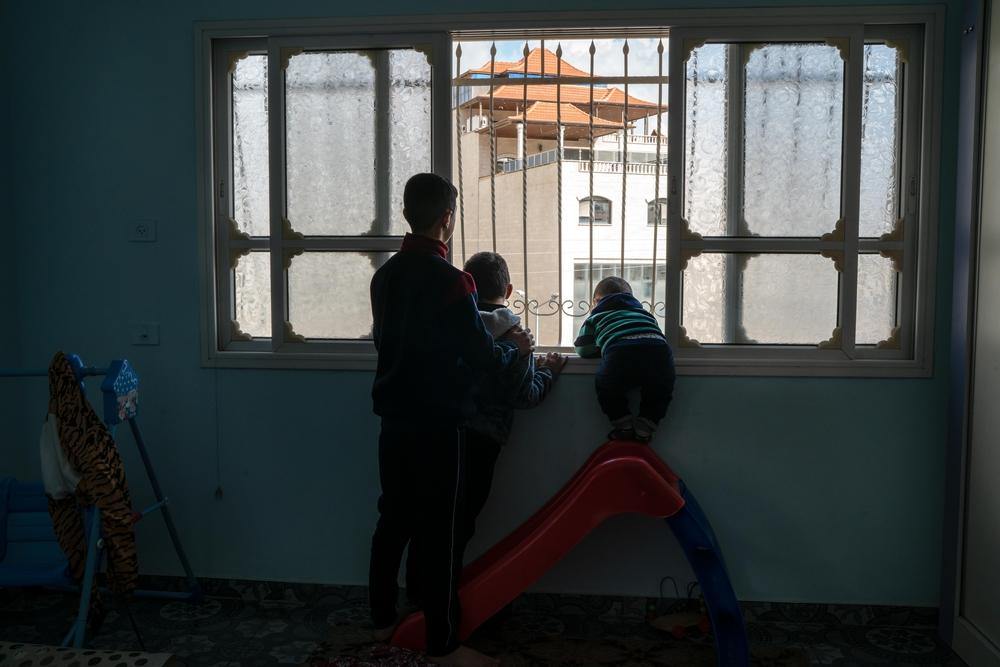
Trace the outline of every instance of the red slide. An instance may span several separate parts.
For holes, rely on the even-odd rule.
[[[544,506],[516,530],[464,569],[459,593],[462,609],[460,637],[463,641],[481,624],[509,603],[536,581],[589,533],[607,518],[624,513],[639,513],[661,518],[672,517],[684,507],[677,477],[648,446],[612,440],[599,448],[572,479]],[[425,636],[423,612],[416,612],[402,621],[391,639],[394,645],[414,650],[424,650]]]

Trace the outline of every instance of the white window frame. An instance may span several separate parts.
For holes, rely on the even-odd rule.
[[[219,365],[312,367],[317,364],[332,364],[338,367],[370,367],[377,358],[371,340],[308,340],[295,332],[287,317],[288,270],[293,257],[304,252],[362,252],[389,253],[398,251],[403,235],[302,236],[284,224],[287,188],[273,185],[269,190],[269,237],[251,237],[241,232],[230,217],[232,184],[229,178],[232,157],[230,75],[233,62],[248,52],[267,53],[269,174],[270,184],[285,184],[285,94],[284,75],[289,55],[302,51],[368,50],[374,52],[377,109],[375,141],[376,169],[375,226],[389,231],[393,217],[388,164],[390,149],[388,131],[389,66],[388,49],[413,48],[425,52],[432,63],[432,106],[442,104],[442,92],[451,95],[449,51],[450,41],[445,33],[411,33],[390,34],[273,34],[263,38],[229,39],[220,36],[210,40],[212,100],[217,101],[213,108],[212,209],[212,273],[215,286],[211,316],[214,321],[213,344],[206,342],[207,362]],[[233,270],[238,256],[253,251],[269,251],[271,271],[271,337],[255,339],[241,332],[230,314],[234,312]],[[432,113],[431,170],[450,175],[451,128]]]
[[[665,228],[667,224],[668,214],[660,215],[661,209],[665,212],[668,205],[668,198],[661,197],[655,200],[649,200],[646,202],[647,208],[647,218],[646,227],[652,227],[658,225]],[[650,222],[650,213],[652,213],[656,222]]]
[[[688,258],[704,252],[761,253],[840,253],[840,261],[836,263],[839,277],[838,326],[820,346],[730,345],[702,345],[687,339],[679,317],[668,318],[666,334],[684,364],[715,372],[724,367],[770,366],[791,367],[801,363],[817,370],[852,365],[882,367],[885,374],[929,375],[930,346],[925,346],[932,320],[917,324],[918,264],[933,264],[932,247],[916,241],[933,236],[934,230],[923,219],[920,195],[921,161],[919,155],[923,137],[915,120],[921,118],[924,44],[916,31],[899,26],[841,25],[672,29],[669,60],[671,81],[682,82],[669,88],[670,109],[685,109],[684,66],[691,49],[703,43],[825,42],[838,46],[845,63],[844,114],[841,211],[843,228],[821,238],[702,237],[689,232],[683,218],[685,114],[675,113],[669,116],[668,174],[671,196],[668,202],[668,249],[667,302],[682,303],[682,273]],[[907,52],[906,85],[902,86],[904,126],[900,133],[902,164],[899,183],[904,239],[858,239],[861,147],[861,116],[864,44],[875,40],[890,40]],[[899,297],[898,330],[885,348],[855,345],[857,258],[860,251],[903,251],[902,289]],[[742,184],[739,177],[728,179],[728,218],[737,221],[742,214]],[[730,174],[741,174],[742,136],[730,123]],[[743,76],[739,59],[730,58],[730,80]],[[925,285],[924,300],[932,299],[933,284]],[[739,296],[735,288],[726,298],[731,303]],[[738,305],[727,302],[727,309],[735,311]],[[731,120],[740,116],[731,112]]]
[[[876,25],[922,27],[922,95],[916,100],[920,125],[909,130],[919,137],[919,156],[907,156],[919,176],[916,199],[919,232],[906,235],[906,260],[917,279],[904,282],[905,299],[912,299],[911,340],[894,355],[868,355],[851,346],[838,350],[762,346],[680,346],[678,318],[668,319],[667,333],[676,350],[679,374],[740,375],[926,377],[932,374],[936,246],[938,222],[941,87],[943,46],[944,4],[879,6],[754,8],[750,9],[534,13],[530,15],[480,14],[363,19],[203,22],[195,24],[196,66],[195,114],[198,120],[198,196],[201,224],[203,364],[209,366],[292,368],[374,369],[375,355],[371,342],[298,343],[279,340],[265,350],[220,349],[219,305],[215,256],[219,251],[214,211],[212,92],[212,42],[217,39],[265,35],[271,39],[312,36],[325,39],[335,48],[411,47],[417,40],[433,44],[434,53],[449,54],[432,62],[434,81],[451,80],[451,35],[459,31],[465,37],[519,38],[531,30],[546,30],[568,38],[599,37],[622,33],[603,26],[670,27],[669,80],[683,81],[682,63],[673,55],[683,36],[694,39],[699,34],[713,41],[805,39],[810,33],[823,38],[839,35],[850,37],[851,66],[859,73],[864,37],[879,30]],[[452,86],[433,86],[433,171],[449,177],[451,173],[452,119],[450,112]],[[680,249],[678,183],[671,180],[668,187],[668,248],[667,295],[680,303]],[[683,115],[673,113],[668,123],[671,145],[682,145]],[[567,372],[591,373],[597,364],[593,360],[572,359]],[[676,178],[682,151],[668,150],[670,179]],[[848,75],[845,85],[845,120],[850,86],[860,89],[861,78]],[[676,103],[683,86],[669,86],[669,108],[684,108]],[[687,238],[684,249],[696,249],[696,242]],[[790,251],[799,240],[782,241]],[[856,217],[854,239],[843,243],[866,245],[856,239]]]
[[[593,221],[593,226],[605,227],[609,227],[613,224],[612,202],[609,198],[598,195],[585,197],[580,199],[578,203],[581,211],[586,202],[589,214],[596,213],[598,203],[606,203],[608,214],[606,221]],[[592,217],[596,216],[589,215],[585,220],[582,216],[578,216],[578,226],[590,226]]]

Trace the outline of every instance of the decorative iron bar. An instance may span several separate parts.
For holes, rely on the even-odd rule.
[[[528,257],[527,224],[528,213],[527,198],[527,167],[523,160],[527,153],[528,120],[527,85],[523,85],[523,91],[522,118],[520,128],[520,149],[522,160],[522,255],[524,300],[527,302],[530,298],[528,272]],[[523,80],[528,81],[528,66],[530,50],[527,41],[523,48],[524,66],[523,70],[524,74]],[[542,52],[542,61],[544,64],[544,52]]]
[[[496,121],[494,103],[494,86],[492,83],[489,88],[489,106],[490,116],[489,120],[490,136],[491,162],[492,166],[496,164]],[[495,169],[491,169],[490,176],[491,208],[491,218],[492,249],[495,253],[497,249],[496,214],[496,192]],[[495,71],[496,55],[497,51],[495,42],[492,42],[490,50],[490,73],[491,79],[495,77]]]
[[[651,279],[651,301],[647,303],[650,311],[656,314],[656,288],[658,237],[658,231],[661,224],[660,179],[661,171],[658,167],[655,172],[654,179],[654,215],[652,261],[653,267]],[[662,84],[657,84],[656,158],[656,164],[661,166],[662,126],[662,112],[663,106],[662,101],[663,89]],[[661,38],[658,43],[657,52],[658,75],[662,77],[663,71],[663,58],[664,46]],[[664,302],[663,306],[665,318],[666,305]]]
[[[594,84],[592,80],[589,87],[589,144],[591,148],[589,166],[589,192],[588,196],[589,210],[589,218],[588,222],[589,230],[588,275],[588,283],[589,287],[587,295],[588,304],[592,298],[594,289],[593,268],[594,231],[593,227],[595,215],[594,184],[594,118]],[[593,80],[595,70],[595,62],[596,46],[592,40],[589,47],[590,61],[590,76]]]
[[[622,165],[622,183],[621,216],[622,225],[620,263],[622,276],[624,276],[625,270],[626,218],[627,186],[628,164],[627,158],[628,154],[627,146],[628,128],[630,120],[629,113],[628,74],[628,60],[629,50],[628,41],[625,40],[622,48],[623,58],[623,69],[626,79],[624,85],[624,109],[622,119],[621,143]]]
[[[465,225],[466,221],[464,209],[464,191],[463,174],[461,105],[456,102],[455,109],[456,141],[459,203],[459,219],[462,249],[462,257],[463,267],[467,259],[467,254],[466,250],[467,246]],[[461,72],[461,58],[462,52],[461,43],[459,42],[456,47],[456,71]]]
[[[557,146],[556,150],[557,168],[557,198],[556,202],[557,214],[558,262],[559,280],[562,280],[563,253],[562,216],[563,186],[563,154],[565,149],[564,144],[564,129],[562,125],[561,104],[561,86],[556,84],[556,126]],[[561,78],[562,48],[561,43],[558,43],[556,53],[556,79]],[[563,326],[562,317],[557,317],[557,340],[562,341]],[[560,295],[556,294],[552,300],[561,299]],[[543,64],[544,62],[544,48],[543,50]]]

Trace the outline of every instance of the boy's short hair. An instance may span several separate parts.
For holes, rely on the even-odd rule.
[[[480,297],[491,301],[505,297],[507,288],[510,283],[510,276],[507,263],[501,255],[493,252],[485,251],[474,254],[468,259],[463,267],[465,271],[472,276],[476,284],[477,291]]]
[[[633,294],[631,286],[627,281],[620,277],[615,276],[611,276],[601,280],[595,287],[594,292],[595,297],[603,297],[622,293],[632,295]]]
[[[418,233],[429,230],[449,210],[454,211],[458,192],[456,188],[445,178],[433,173],[418,173],[410,178],[405,185],[403,196],[404,215],[413,232]]]

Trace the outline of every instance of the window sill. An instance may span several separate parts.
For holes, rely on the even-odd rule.
[[[929,359],[924,362],[910,359],[853,359],[830,357],[824,359],[763,357],[759,355],[742,357],[729,356],[724,359],[695,358],[675,351],[677,374],[684,376],[785,377],[899,378],[927,378],[932,376],[932,365]],[[377,365],[377,356],[373,353],[288,353],[276,354],[268,352],[216,352],[203,359],[202,367],[242,369],[283,370],[352,371],[373,372]],[[563,372],[568,375],[594,375],[601,359],[586,359],[568,353],[569,360]]]

